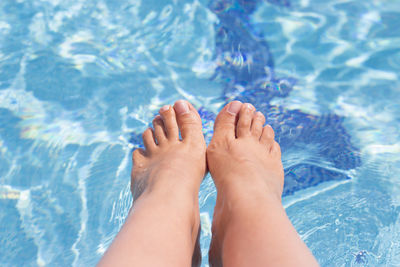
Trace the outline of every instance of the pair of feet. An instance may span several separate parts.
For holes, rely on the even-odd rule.
[[[210,171],[218,192],[212,227],[213,237],[210,252],[210,260],[213,265],[222,265],[224,249],[223,244],[228,237],[229,225],[234,220],[238,222],[243,219],[238,217],[247,215],[249,222],[251,214],[247,211],[256,210],[265,202],[280,204],[284,180],[284,176],[279,145],[274,140],[274,131],[269,125],[265,126],[265,117],[250,104],[234,101],[226,105],[217,116],[214,127],[214,135],[207,149],[203,135],[201,119],[195,108],[188,101],[180,100],[172,106],[165,106],[160,109],[159,114],[153,119],[153,129],[149,128],[143,134],[143,138],[145,149],[136,149],[133,154],[133,167],[131,177],[131,188],[134,200],[133,211],[139,201],[148,198],[158,198],[160,202],[170,200],[179,204],[178,217],[185,218],[190,223],[192,252],[198,239],[199,219],[198,194],[201,183],[206,173]],[[256,211],[253,215],[258,216]]]

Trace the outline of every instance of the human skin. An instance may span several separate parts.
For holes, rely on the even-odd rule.
[[[136,149],[133,154],[133,167],[131,175],[131,186],[134,202],[130,212],[121,230],[116,237],[97,266],[191,266],[199,228],[199,213],[198,194],[201,182],[206,172],[206,146],[202,132],[201,120],[195,108],[189,102],[180,100],[176,102],[174,106],[165,106],[159,110],[160,115],[155,117],[153,124],[154,129],[147,129],[143,134],[145,149]],[[180,132],[182,140],[178,137]]]
[[[145,149],[136,149],[133,154],[133,167],[131,177],[131,188],[134,201],[130,212],[122,228],[101,260],[98,266],[198,266],[198,250],[199,217],[198,191],[208,166],[215,183],[218,192],[212,228],[213,234],[209,257],[211,266],[318,266],[318,264],[288,219],[281,203],[281,198],[284,178],[279,145],[274,140],[274,132],[270,126],[263,127],[266,118],[251,105],[235,101],[223,108],[216,119],[214,136],[207,150],[203,135],[200,116],[190,103],[180,100],[173,106],[164,106],[153,121],[153,129],[147,129],[143,134]]]
[[[213,138],[207,149],[207,159],[208,167],[217,188],[217,200],[214,215],[212,229],[213,235],[209,254],[210,266],[217,266],[308,266],[319,266],[317,262],[307,247],[300,238],[287,216],[281,202],[284,180],[284,175],[279,144],[274,141],[274,130],[268,125],[263,127],[266,118],[250,104],[233,101],[223,108],[216,119]]]

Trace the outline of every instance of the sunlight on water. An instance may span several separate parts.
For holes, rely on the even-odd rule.
[[[318,1],[310,0],[261,2],[253,12],[233,1],[182,1],[170,0],[88,1],[74,0],[18,1],[6,0],[0,2],[0,207],[0,240],[4,246],[0,253],[0,262],[6,266],[80,266],[95,265],[123,223],[132,202],[129,181],[132,149],[141,145],[140,134],[150,123],[160,107],[181,98],[187,98],[198,108],[203,119],[204,135],[210,141],[215,115],[223,104],[231,99],[248,99],[265,112],[276,130],[283,149],[283,162],[289,180],[294,183],[298,176],[310,184],[289,184],[283,202],[291,220],[322,266],[396,266],[400,260],[400,181],[400,123],[400,50],[400,6],[396,1],[384,0],[352,1]],[[211,177],[207,176],[202,185],[200,195],[202,233],[203,265],[206,266],[208,245],[211,237],[212,214],[216,193]],[[231,44],[232,32],[240,34]]]

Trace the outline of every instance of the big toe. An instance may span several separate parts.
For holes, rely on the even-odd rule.
[[[237,136],[235,135],[236,129],[236,124],[238,116],[243,104],[239,101],[235,101],[228,103],[220,112],[215,120],[214,129],[214,138],[222,138],[233,139]]]
[[[183,141],[188,141],[195,140],[204,139],[202,132],[202,125],[200,116],[195,108],[188,102],[184,100],[178,100],[174,105],[175,115],[176,113],[176,119],[181,135]]]

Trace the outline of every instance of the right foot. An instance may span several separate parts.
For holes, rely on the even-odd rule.
[[[216,118],[214,135],[207,150],[207,160],[209,169],[216,185],[218,191],[233,190],[241,188],[245,186],[257,191],[261,191],[265,194],[267,193],[280,199],[283,191],[284,174],[281,159],[281,153],[279,144],[274,139],[274,130],[268,125],[263,127],[265,120],[264,115],[260,112],[255,112],[255,108],[250,104],[243,104],[238,101],[233,101],[224,107]]]
[[[279,206],[283,189],[284,175],[281,159],[280,145],[274,141],[274,130],[268,125],[263,127],[266,118],[259,112],[255,112],[255,108],[250,104],[243,104],[237,100],[225,106],[216,118],[213,137],[207,149],[207,161],[209,170],[212,176],[218,192],[212,227],[213,236],[210,248],[210,260],[211,266],[222,266],[222,250],[226,229],[233,220],[248,216],[242,211],[259,210],[262,204],[271,201]]]

